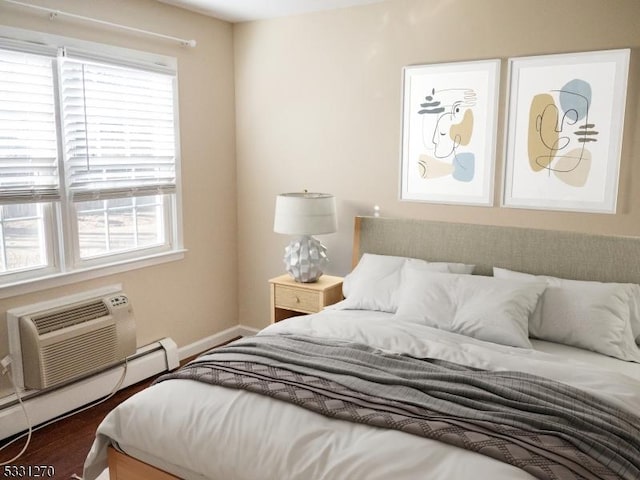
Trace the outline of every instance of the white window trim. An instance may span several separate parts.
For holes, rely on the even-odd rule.
[[[186,252],[183,243],[182,197],[179,122],[178,85],[176,76],[174,80],[176,96],[174,103],[174,114],[176,134],[176,191],[173,195],[173,222],[165,228],[173,229],[172,241],[166,250],[162,251],[158,249],[149,254],[136,255],[133,259],[126,254],[122,255],[114,254],[112,261],[93,264],[85,261],[77,264],[77,259],[69,258],[70,252],[67,247],[59,248],[58,242],[61,237],[57,235],[47,248],[49,255],[54,248],[61,254],[50,257],[55,260],[50,266],[25,272],[24,278],[17,274],[15,282],[0,285],[0,299],[2,299],[97,278],[183,259]],[[62,46],[73,48],[77,55],[82,56],[82,52],[90,52],[91,57],[102,59],[118,65],[134,67],[165,73],[177,71],[177,58],[61,36],[0,25],[0,47],[10,48],[20,43],[20,49],[34,53],[48,53]],[[62,198],[59,209],[52,203],[49,221],[53,222],[52,228],[64,229],[63,236],[66,242],[74,241],[68,210],[68,199]],[[55,222],[54,216],[68,217]],[[30,43],[30,48],[24,49],[24,42]],[[168,201],[164,208],[169,208]],[[54,88],[57,96],[58,88]],[[58,158],[62,159],[61,151]]]
[[[189,251],[185,249],[180,249],[116,262],[106,265],[95,266],[66,272],[57,272],[39,277],[7,284],[0,288],[0,299],[31,293],[46,289],[64,286],[106,276],[184,259],[185,253]]]
[[[15,271],[9,274],[13,280],[11,283],[0,285],[0,291],[7,285],[12,285],[17,283],[30,282],[51,275],[61,273],[62,269],[57,263],[59,247],[58,248],[59,235],[54,234],[54,230],[58,228],[59,223],[57,220],[58,213],[55,203],[52,202],[42,205],[43,213],[43,218],[45,225],[44,231],[42,236],[46,238],[45,243],[46,247],[44,250],[47,257],[47,264],[39,267],[33,267]]]
[[[121,261],[134,260],[141,257],[141,252],[148,251],[152,255],[175,251],[178,248],[182,248],[182,244],[176,245],[177,241],[173,231],[174,219],[177,215],[176,210],[175,203],[169,195],[164,195],[162,201],[163,213],[162,218],[164,238],[172,241],[161,245],[151,245],[147,247],[140,247],[136,249],[126,249],[82,259],[80,256],[80,250],[78,226],[78,216],[76,205],[69,202],[66,204],[67,213],[72,220],[68,222],[70,234],[65,236],[73,246],[65,248],[65,252],[73,251],[75,254],[74,258],[68,258],[65,269],[71,271],[107,265]]]

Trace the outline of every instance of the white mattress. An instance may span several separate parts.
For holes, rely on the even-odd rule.
[[[532,479],[530,475],[517,468],[479,454],[402,432],[366,426],[328,418],[292,405],[248,392],[223,388],[186,380],[175,380],[158,384],[137,394],[108,415],[98,429],[98,435],[85,465],[85,480],[93,480],[106,466],[106,447],[113,442],[132,456],[186,479],[212,479],[389,480],[489,478],[493,480]],[[630,364],[573,348],[535,341],[533,350],[502,346],[408,322],[391,322],[389,313],[326,310],[318,314],[289,319],[270,326],[259,334],[283,334],[290,333],[350,339],[392,352],[442,359],[489,370],[520,370],[554,379],[589,391],[635,413],[640,411],[640,365]]]

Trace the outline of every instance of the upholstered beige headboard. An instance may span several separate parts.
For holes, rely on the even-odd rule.
[[[353,260],[355,265],[363,253],[371,253],[419,258],[431,261],[443,261],[458,262],[477,265],[473,273],[491,275],[493,266],[524,272],[582,280],[596,280],[606,282],[621,282],[640,283],[640,237],[630,237],[599,235],[537,229],[465,224],[394,218],[356,217],[355,222]]]

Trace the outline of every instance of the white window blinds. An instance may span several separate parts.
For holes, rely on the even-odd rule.
[[[72,201],[77,201],[173,193],[176,189],[176,153],[174,119],[174,76],[159,73],[64,58],[60,60],[61,105],[64,130],[65,166],[67,187]]]
[[[0,49],[0,204],[55,200],[60,198],[58,174],[58,158],[52,62],[52,58],[32,54]]]

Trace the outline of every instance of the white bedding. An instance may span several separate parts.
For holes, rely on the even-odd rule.
[[[185,479],[322,479],[413,480],[421,478],[450,480],[476,478],[515,480],[533,478],[522,470],[482,455],[409,434],[331,419],[289,404],[248,392],[228,389],[188,380],[173,380],[158,384],[141,392],[124,403],[108,415],[98,429],[98,435],[85,464],[85,480],[94,480],[106,466],[106,448],[111,442],[130,455]],[[284,334],[291,333],[353,340],[389,351],[421,357],[433,357],[489,370],[519,370],[548,377],[589,391],[635,413],[640,411],[640,365],[607,358],[601,355],[547,342],[534,342],[534,350],[502,346],[427,327],[410,321],[392,322],[390,313],[326,310],[318,314],[288,319],[268,327],[259,334]]]

